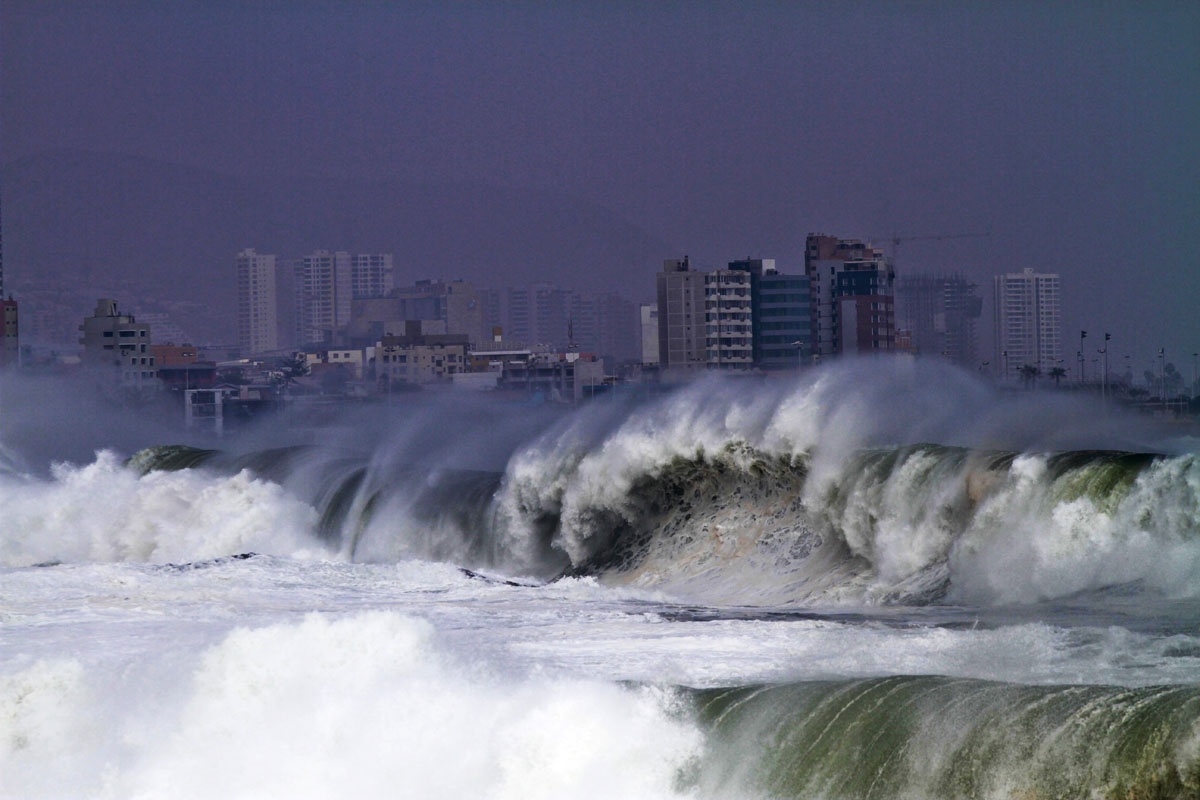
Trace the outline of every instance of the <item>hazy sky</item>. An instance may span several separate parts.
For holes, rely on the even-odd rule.
[[[984,283],[993,273],[1030,267],[1063,275],[1066,351],[1073,356],[1079,327],[1114,332],[1114,353],[1132,353],[1139,372],[1162,345],[1190,377],[1191,355],[1200,346],[1200,3],[638,2],[536,3],[280,2],[40,2],[5,0],[0,5],[3,161],[54,148],[78,148],[141,155],[238,174],[279,173],[456,181],[551,189],[609,207],[709,267],[746,255],[775,257],[784,268],[800,269],[804,235],[813,229],[846,236],[991,232],[987,237],[902,244],[898,270],[959,268]]]

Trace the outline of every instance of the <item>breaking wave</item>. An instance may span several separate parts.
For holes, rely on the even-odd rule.
[[[687,601],[750,605],[1026,603],[1125,586],[1185,599],[1200,595],[1200,457],[1192,452],[1155,452],[1122,431],[1129,423],[1090,417],[1080,435],[1080,408],[1061,400],[1003,399],[959,374],[929,376],[903,364],[887,368],[899,373],[865,380],[862,364],[821,373],[800,383],[707,380],[649,404],[587,407],[512,447],[501,469],[463,469],[411,445],[414,435],[382,436],[366,451],[316,445],[233,453],[178,447],[153,448],[134,455],[122,477],[109,456],[85,468],[61,468],[27,508],[79,507],[71,486],[103,478],[118,488],[92,486],[88,495],[116,497],[101,519],[64,527],[79,532],[74,545],[0,542],[5,563],[70,559],[201,558],[249,549],[285,555],[310,546],[359,562],[421,558],[545,580],[564,575],[594,575],[608,583],[662,590]],[[176,533],[173,502],[199,519]],[[208,495],[204,504],[184,502],[179,486]],[[33,510],[17,518],[37,530]],[[489,440],[481,422],[471,435]],[[254,516],[269,507],[274,522]],[[216,503],[211,525],[202,511]],[[412,423],[431,429],[429,416]]]
[[[698,755],[702,736],[675,713],[668,692],[571,678],[506,677],[492,673],[445,649],[428,623],[377,610],[348,616],[310,614],[300,622],[236,629],[197,655],[183,653],[114,671],[87,669],[75,659],[39,660],[14,673],[0,675],[0,719],[6,722],[0,741],[0,797],[208,798],[251,797],[328,798],[587,798],[672,798],[679,768]]]
[[[787,798],[1058,798],[1063,797],[1130,798],[1185,798],[1200,795],[1200,690],[1194,687],[1148,687],[1133,689],[1084,686],[1036,687],[931,677],[897,677],[859,681],[825,682],[705,691],[696,696],[703,726],[710,731],[710,748],[698,782],[705,796],[753,796]]]
[[[25,798],[75,796],[113,797],[353,797],[617,798],[1026,798],[1187,798],[1200,793],[1200,690],[1193,686],[1033,686],[939,677],[896,677],[702,689],[626,685],[547,674],[505,674],[485,668],[447,646],[428,623],[386,610],[343,615],[310,613],[301,620],[233,630],[200,650],[163,653],[136,665],[91,666],[69,657],[34,661],[0,677],[0,718],[8,721],[0,745],[1,795]]]

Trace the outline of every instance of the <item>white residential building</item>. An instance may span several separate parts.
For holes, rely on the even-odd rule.
[[[237,324],[238,341],[243,355],[248,356],[278,350],[278,329],[276,267],[276,255],[259,254],[251,247],[237,254],[236,268],[238,313]]]
[[[1027,365],[1035,368],[1044,374],[1062,364],[1061,332],[1061,303],[1059,274],[1037,273],[1026,267],[1022,272],[998,275],[994,277],[995,300],[994,314],[996,350],[995,361],[998,371],[1006,377],[1018,374],[1018,370]]]
[[[705,341],[707,367],[711,369],[751,369],[753,361],[752,272],[738,269],[724,269],[705,273],[704,287]]]
[[[350,321],[353,294],[353,260],[348,252],[319,250],[297,261],[295,280],[296,308],[296,343],[301,346],[333,343],[340,329],[344,328]]]
[[[353,254],[351,261],[352,296],[356,299],[386,297],[394,287],[393,254]]]

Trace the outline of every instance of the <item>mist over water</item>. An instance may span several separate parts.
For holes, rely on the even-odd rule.
[[[0,776],[0,797],[394,796],[453,797],[911,797],[1192,796],[1200,781],[1200,458],[1190,433],[1062,393],[1007,393],[942,364],[893,359],[848,363],[786,379],[708,378],[651,399],[605,399],[568,411],[451,394],[347,411],[318,428],[285,416],[221,441],[182,438],[167,425],[23,384],[0,383]],[[51,408],[63,412],[59,431],[40,430]]]

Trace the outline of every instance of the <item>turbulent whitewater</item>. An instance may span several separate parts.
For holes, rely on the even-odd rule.
[[[571,412],[480,404],[462,396],[352,416],[319,431],[261,430],[238,440],[114,449],[98,437],[96,457],[37,469],[37,447],[0,423],[5,456],[0,476],[0,797],[294,796],[827,798],[1200,797],[1200,449],[1184,428],[1160,428],[1064,396],[1006,395],[942,366],[897,360],[890,365],[848,364],[794,381],[706,381],[644,402],[597,402]]]

